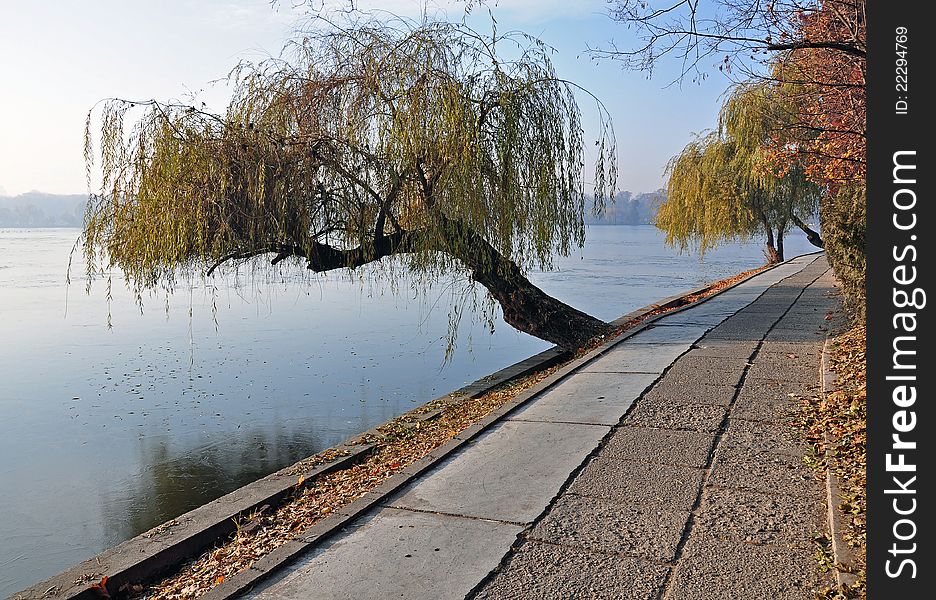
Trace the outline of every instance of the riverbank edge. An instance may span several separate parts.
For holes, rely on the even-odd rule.
[[[370,435],[379,435],[379,425],[342,443],[273,473],[113,547],[11,597],[16,600],[47,598],[89,599],[103,597],[105,590],[115,594],[125,584],[152,579],[208,549],[234,532],[246,516],[264,507],[275,508],[317,477],[349,466],[364,458],[375,445],[359,442]],[[476,437],[492,425],[584,364],[600,356],[621,341],[646,328],[661,317],[701,303],[783,263],[778,263],[733,283],[707,297],[692,302],[687,299],[702,294],[718,286],[717,282],[668,297],[619,317],[611,322],[615,329],[642,317],[642,322],[577,357],[553,347],[482,378],[454,392],[429,401],[423,406],[443,400],[450,402],[476,398],[504,384],[569,360],[564,366],[471,425],[445,444],[390,478],[343,509],[315,524],[301,537],[280,547],[261,559],[256,566],[228,579],[210,591],[204,599],[231,598],[307,549],[340,530],[343,526]],[[433,413],[427,412],[421,418],[431,418]],[[666,309],[663,314],[651,314]]]

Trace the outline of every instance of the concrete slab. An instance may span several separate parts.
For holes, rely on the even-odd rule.
[[[792,268],[788,265],[781,265],[760,273],[757,276],[747,280],[734,287],[733,290],[743,291],[746,290],[756,290],[765,286],[769,287],[775,284],[779,281],[802,268],[803,267]]]
[[[801,297],[791,308],[785,315],[784,319],[789,318],[792,323],[799,319],[810,318],[815,320],[820,323],[827,320],[826,315],[828,312],[833,311],[840,307],[839,303],[833,298],[811,300]]]
[[[746,357],[722,357],[704,356],[691,351],[678,359],[667,372],[665,378],[673,384],[685,387],[694,387],[700,382],[706,382],[712,384],[731,386],[737,386],[748,363]]]
[[[779,314],[774,316],[737,316],[731,317],[712,330],[711,335],[742,329],[750,331],[755,336],[753,339],[761,339],[770,329],[773,324],[780,316]]]
[[[676,600],[722,600],[730,598],[756,598],[776,600],[813,600],[822,583],[812,554],[779,546],[765,546],[727,541],[708,535],[698,535],[694,532],[686,546],[684,554],[677,567],[667,597]]]
[[[767,326],[759,326],[753,329],[743,326],[729,326],[725,323],[707,333],[704,339],[709,340],[723,340],[749,342],[759,342],[767,332]]]
[[[795,486],[813,482],[790,478],[797,456],[765,430],[744,430],[765,423],[723,416],[736,388],[708,383],[731,380],[751,355],[764,327],[790,308],[766,346],[796,345],[837,302],[824,260],[808,257],[780,266],[698,306],[665,317],[621,345],[646,362],[621,362],[618,372],[575,373],[550,392],[533,399],[524,410],[476,439],[470,437],[494,420],[499,412],[456,440],[468,440],[447,461],[434,465],[431,455],[407,471],[416,480],[391,479],[364,497],[362,512],[336,513],[342,530],[258,593],[269,597],[462,597],[483,581],[524,533],[517,533],[554,504],[537,529],[555,543],[527,541],[490,583],[508,582],[496,597],[659,597],[668,568],[661,560],[679,561],[677,538],[699,493],[715,428],[730,425],[715,461],[712,482],[734,486],[734,495],[713,485],[707,489],[711,503],[702,505],[704,524],[724,540],[733,541],[759,523],[743,541],[748,546],[782,540],[794,497],[813,499],[809,490],[796,495]],[[634,406],[629,423],[643,423],[647,426],[623,426],[556,501],[556,494],[573,471],[583,463],[641,388],[692,345],[702,345],[692,359],[677,365]],[[294,558],[306,552],[306,544],[319,539],[312,531],[255,563],[248,572],[260,574],[275,570],[276,556]],[[544,362],[535,357],[494,374],[516,374]],[[761,499],[751,481],[783,492],[775,501]],[[769,413],[739,399],[740,415],[762,418]],[[528,555],[559,565],[555,571],[541,565],[516,568]],[[721,557],[711,544],[692,556]],[[822,335],[811,346],[803,346],[805,355],[816,356]],[[491,377],[460,390],[482,391]],[[716,324],[720,335],[697,339]],[[732,597],[716,587],[706,580],[706,588],[717,590],[717,597]],[[386,502],[410,503],[408,509],[387,507]],[[620,552],[653,556],[650,562]],[[551,584],[548,588],[529,583],[531,578]],[[762,387],[757,374],[745,382]],[[822,283],[801,289],[822,274]],[[633,370],[645,365],[652,369],[645,374]],[[727,495],[723,503],[713,500],[723,491]],[[774,528],[773,514],[785,522]],[[516,581],[526,581],[527,590],[516,587]],[[592,553],[575,546],[577,542],[593,549]],[[780,355],[767,356],[771,367]],[[113,588],[122,582],[111,577]]]
[[[758,299],[769,287],[765,284],[757,284],[746,287],[739,287],[729,290],[717,298],[718,301],[728,304],[734,302],[739,303],[735,308],[740,308]]]
[[[626,426],[618,428],[609,438],[601,451],[602,455],[654,464],[687,466],[700,468],[707,465],[713,442],[713,435],[706,433]]]
[[[742,420],[759,421],[787,425],[793,423],[799,410],[799,401],[784,394],[778,394],[752,386],[742,387],[731,413],[732,420]]]
[[[742,357],[746,359],[750,357],[758,347],[758,340],[727,340],[710,338],[706,336],[694,344],[692,352],[704,356]]]
[[[795,356],[814,356],[818,358],[820,354],[822,345],[820,340],[794,341],[783,341],[772,339],[765,339],[761,346],[760,353],[792,354]]]
[[[788,328],[793,327],[806,320],[813,322],[822,323],[826,321],[827,314],[834,311],[836,307],[830,303],[828,307],[822,307],[817,305],[813,305],[806,307],[801,307],[797,303],[784,317],[778,324],[778,326]]]
[[[721,316],[702,316],[688,315],[684,318],[664,321],[659,321],[655,323],[655,327],[685,327],[698,328],[704,332],[714,327],[723,321],[727,317]]]
[[[794,364],[783,355],[772,354],[764,355],[759,355],[748,371],[746,378],[752,381],[763,380],[780,381],[792,383],[813,384],[818,384],[820,375],[818,361],[811,365]]]
[[[679,312],[664,316],[659,322],[665,322],[673,319],[684,318],[689,322],[698,318],[712,319],[717,318],[723,319],[731,316],[749,304],[754,297],[746,294],[740,295],[734,295],[729,291],[704,301],[699,304],[689,307]]]
[[[825,505],[823,497],[768,494],[744,490],[707,487],[704,491],[701,505],[695,516],[695,525],[700,531],[722,539],[745,543],[772,544],[805,549],[811,552],[815,547],[813,535],[825,529]]]
[[[709,327],[733,315],[743,304],[732,302],[720,303],[710,301],[673,314],[666,315],[654,323],[656,326],[665,325],[704,326]]]
[[[319,547],[307,558],[301,559],[282,570],[272,579],[245,597],[259,600],[353,599],[359,600],[396,598],[419,599],[462,599],[481,580],[497,566],[502,556],[508,552],[522,528],[518,526],[488,521],[389,509],[384,509],[344,535]]]
[[[774,315],[778,318],[788,312],[793,305],[791,299],[784,300],[772,298],[766,295],[759,298],[742,309],[735,313],[740,317],[749,317],[769,315]]]
[[[605,426],[578,424],[505,421],[485,433],[474,444],[442,463],[390,502],[390,506],[528,524],[542,513],[567,479],[570,473],[580,465],[611,428]]]
[[[721,450],[734,449],[746,455],[764,453],[780,454],[796,458],[802,457],[807,451],[807,445],[797,431],[785,423],[770,423],[737,419],[733,415],[729,426],[721,440],[719,446]]]
[[[690,344],[703,336],[711,327],[698,325],[680,325],[682,326],[663,327],[655,326],[642,331],[625,341],[626,344]]]
[[[660,374],[677,358],[689,349],[689,343],[632,344],[629,339],[612,348],[609,352],[586,365],[580,372],[587,373],[651,373]]]
[[[764,351],[763,347],[759,350],[757,358],[763,361],[768,362],[772,361],[795,368],[813,369],[818,374],[820,366],[820,357],[818,353],[805,352],[800,354],[784,352]]]
[[[755,278],[736,286],[742,290],[763,288],[765,286],[770,287],[793,275],[802,270],[802,265],[782,265],[762,274]]]
[[[600,424],[612,426],[617,424],[636,398],[642,394],[657,378],[658,374],[630,373],[599,373],[584,372],[574,374],[543,394],[511,416],[510,420],[519,420]]]
[[[762,295],[758,293],[756,294],[750,294],[742,296],[738,296],[731,299],[730,302],[726,302],[725,307],[733,309],[729,317],[735,315],[740,311],[756,303],[761,301]]]
[[[733,290],[729,290],[697,307],[690,310],[696,310],[715,313],[720,312],[729,316],[733,314],[754,302],[759,298],[761,292],[741,293]]]
[[[789,277],[771,287],[763,296],[765,300],[784,301],[795,301],[802,291],[803,287],[808,284],[811,278],[799,276],[801,277]]]
[[[786,275],[780,274],[785,270],[785,266],[775,266],[774,268],[759,274],[757,276],[746,281],[742,282],[733,289],[742,289],[757,288],[766,285],[768,287]]]
[[[792,394],[809,394],[819,387],[819,370],[808,367],[799,366],[795,368],[791,365],[791,379],[783,379],[782,372],[778,373],[776,367],[768,366],[770,362],[783,361],[784,355],[773,353],[769,355],[758,354],[748,373],[745,384],[749,378],[752,389],[762,388],[775,394],[781,394],[786,396]]]
[[[798,397],[811,395],[818,387],[818,382],[813,386],[800,383],[796,383],[774,380],[754,380],[747,382],[740,393],[732,415],[735,419],[744,419],[786,424],[790,422],[798,407]]]
[[[780,310],[760,311],[756,311],[741,313],[737,313],[735,322],[727,321],[723,324],[728,325],[730,324],[743,326],[749,323],[759,322],[758,327],[759,331],[763,330],[765,325],[769,327],[775,327],[784,313],[785,308]]]
[[[734,287],[731,291],[736,292],[740,292],[753,290],[762,291],[768,288],[782,278],[782,275],[778,275],[779,271],[776,267],[770,272],[765,272],[753,278],[741,283]]]
[[[665,377],[657,383],[638,401],[653,404],[691,405],[698,404],[709,404],[727,407],[731,402],[737,390],[733,386],[718,384],[700,383],[690,386],[681,385]]]
[[[651,400],[646,396],[639,401],[621,423],[628,425],[657,427],[667,429],[714,432],[719,429],[727,413],[727,408],[716,404],[684,402],[676,404],[663,398]]]
[[[796,302],[796,309],[805,310],[811,308],[821,311],[826,310],[835,310],[841,307],[840,303],[836,301],[835,297],[828,297],[826,293],[822,293],[811,295],[805,294]]]
[[[775,329],[782,330],[798,330],[806,332],[812,332],[816,330],[818,326],[825,326],[824,318],[817,311],[810,314],[801,314],[792,315],[788,313],[781,318],[775,326]]]
[[[759,295],[759,292],[747,291],[739,291],[736,287],[725,291],[718,295],[711,297],[697,305],[690,308],[689,311],[698,311],[703,314],[708,312],[719,311],[726,311],[735,312],[748,304]]]
[[[783,309],[779,309],[774,312],[769,312],[765,311],[756,313],[749,313],[739,312],[724,321],[721,326],[723,328],[728,328],[749,327],[758,330],[765,330],[774,325],[775,322],[780,319],[783,313]]]
[[[562,547],[529,540],[512,556],[509,563],[474,597],[478,600],[563,600],[580,599],[609,600],[656,600],[661,594],[670,569],[666,566],[636,558],[611,554],[593,553],[570,547]]]
[[[781,281],[777,282],[772,288],[775,293],[784,292],[791,294],[799,294],[803,289],[814,281],[821,271],[808,268],[804,268],[790,274]]]
[[[609,500],[624,505],[643,504],[664,506],[669,510],[676,512],[689,510],[695,502],[702,483],[703,469],[668,465],[656,465],[624,460],[600,452],[578,475],[566,491],[580,495]]]
[[[647,558],[663,562],[672,560],[689,518],[689,512],[671,512],[653,504],[623,504],[602,499],[566,494],[559,498],[547,514],[529,533],[529,538],[564,546],[575,546],[593,552],[617,553]]]
[[[816,473],[804,465],[800,457],[766,452],[751,453],[739,448],[720,446],[717,450],[708,483],[714,486],[750,490],[759,492],[798,495],[803,494],[803,490],[812,487],[803,483],[813,481]]]
[[[825,330],[820,331],[797,329],[788,329],[774,328],[766,337],[767,340],[784,342],[804,342],[822,345],[827,334]]]

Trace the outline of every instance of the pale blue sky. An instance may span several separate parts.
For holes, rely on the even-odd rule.
[[[223,84],[211,85],[241,59],[258,59],[277,54],[301,14],[286,0],[272,9],[268,0],[163,0],[159,1],[117,0],[0,0],[0,194],[19,194],[33,189],[54,193],[82,193],[86,191],[81,141],[86,112],[96,101],[106,97],[173,99],[201,91],[200,99],[221,111],[226,94]],[[612,39],[624,45],[631,34],[624,26],[608,19],[605,0],[500,0],[493,10],[501,29],[520,29],[537,36],[559,50],[554,59],[560,76],[581,84],[603,100],[612,116],[619,147],[619,188],[640,192],[661,187],[665,163],[697,132],[714,125],[720,97],[730,83],[717,73],[701,85],[690,82],[668,88],[678,64],[663,64],[651,81],[642,73],[625,72],[614,62],[595,63],[585,52],[586,45],[601,45]],[[371,4],[401,14],[419,14],[421,0],[371,0]],[[452,18],[461,18],[460,3],[438,0],[429,7],[443,7]],[[592,105],[581,99],[587,134],[594,124]]]

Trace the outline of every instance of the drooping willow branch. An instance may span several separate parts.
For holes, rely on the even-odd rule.
[[[340,25],[329,23],[298,35],[286,58],[239,66],[232,72],[233,98],[224,116],[174,104],[109,101],[102,106],[96,147],[89,122],[86,158],[100,173],[100,188],[89,208],[84,235],[89,267],[93,272],[100,258],[121,269],[137,291],[161,285],[169,287],[178,273],[214,272],[220,263],[271,253],[275,264],[289,257],[303,258],[313,271],[358,267],[390,256],[406,254],[405,268],[418,274],[438,274],[452,268],[467,268],[474,273],[511,272],[512,282],[527,289],[518,274],[533,267],[550,267],[553,257],[583,243],[585,142],[575,84],[556,75],[547,47],[529,36],[484,36],[460,23],[361,20]],[[592,96],[600,116],[594,149],[594,197],[599,208],[616,186],[616,149],[609,117],[600,102]],[[498,56],[497,49],[508,41],[514,44],[509,58]]]

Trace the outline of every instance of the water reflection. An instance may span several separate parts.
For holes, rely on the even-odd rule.
[[[285,465],[291,464],[336,443],[336,439],[323,439],[314,427],[272,431],[268,428],[258,426],[236,436],[219,435],[194,448],[178,449],[168,437],[140,439],[138,455],[139,473],[102,492],[100,500],[107,539],[122,540],[132,537],[270,473]]]

